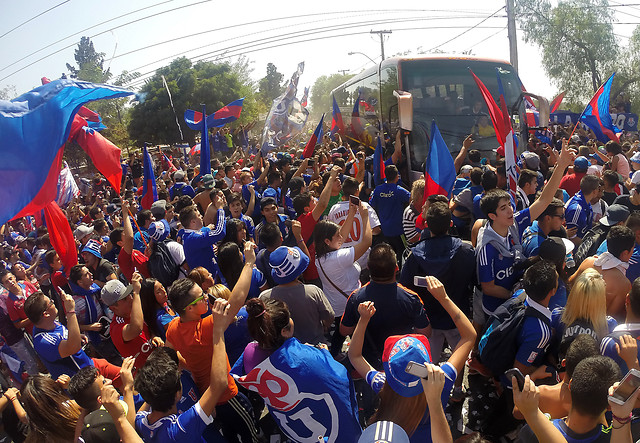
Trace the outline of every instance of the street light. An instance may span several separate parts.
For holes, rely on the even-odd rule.
[[[359,54],[364,56],[372,62],[372,63],[377,64],[376,62],[367,55],[361,52],[357,52],[358,51],[354,52],[349,52],[348,55],[350,56],[355,54]]]

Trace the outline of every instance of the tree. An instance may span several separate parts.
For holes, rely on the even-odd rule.
[[[128,126],[130,137],[139,144],[147,141],[154,143],[177,143],[182,141],[162,78],[164,76],[171,94],[174,106],[185,140],[191,144],[195,143],[195,137],[198,132],[188,128],[184,122],[183,116],[186,109],[200,111],[202,103],[206,104],[207,113],[211,113],[238,98],[246,97],[239,122],[249,122],[257,119],[257,106],[251,84],[243,83],[240,71],[229,63],[221,63],[202,61],[194,65],[185,56],[174,60],[168,65],[157,70],[155,75],[147,81],[140,93],[145,96],[144,101],[132,107]]]
[[[311,113],[318,121],[321,113],[331,113],[332,103],[331,91],[354,76],[353,74],[344,75],[337,73],[326,76],[321,76],[317,78],[311,89],[310,95],[311,107]]]
[[[16,87],[12,85],[8,85],[0,90],[0,100],[10,100],[17,97]]]
[[[542,51],[542,63],[548,75],[560,89],[568,91],[568,98],[586,102],[615,69],[620,51],[613,32],[613,9],[609,7],[607,0],[571,0],[558,3],[556,7],[552,7],[549,0],[517,0],[516,5],[516,12],[520,26],[524,32],[525,41],[537,44]]]
[[[284,92],[284,87],[281,85],[284,77],[282,73],[278,72],[276,67],[273,63],[268,63],[267,68],[267,75],[260,80],[258,87],[260,98],[269,108],[273,100],[279,96]]]
[[[71,74],[71,77],[96,83],[106,83],[112,76],[109,69],[103,70],[105,53],[96,51],[92,42],[89,37],[82,36],[77,48],[74,52],[74,57],[78,66],[77,68],[67,63],[66,65]]]

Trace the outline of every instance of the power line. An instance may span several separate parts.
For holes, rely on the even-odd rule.
[[[160,3],[153,4],[153,5],[138,9],[104,21],[92,26],[83,29],[83,30],[76,32],[56,41],[28,54],[6,66],[2,68],[0,68],[0,72],[20,62],[33,55],[59,43],[67,39],[75,36],[102,25],[118,19],[144,10],[162,5],[176,0],[167,0]]]
[[[12,32],[26,24],[41,16],[62,5],[69,2],[71,0],[65,0],[58,4],[57,4],[50,8],[34,16],[23,22],[1,35],[0,34],[0,38],[2,38]]]
[[[455,36],[436,46],[428,50],[427,52],[430,52],[456,39],[460,37],[475,28],[491,18],[496,14],[502,10],[506,8],[505,7],[504,5],[497,10],[489,16],[482,20],[472,27]]]
[[[357,22],[351,22],[294,31],[288,33],[275,35],[262,38],[229,46],[205,53],[194,56],[192,58],[200,57],[235,49],[240,46],[258,43],[272,39],[278,39],[266,43],[270,43],[284,39],[284,37],[292,37],[310,35],[317,33],[328,32],[358,26],[383,25],[381,24],[398,23],[417,21],[421,21],[427,19],[422,17],[414,18],[399,17],[390,19],[381,19],[374,21],[369,20]],[[165,60],[174,58],[183,54],[238,39],[239,38],[260,34],[269,31],[257,31],[257,32],[246,34],[239,36],[208,44],[202,46],[163,57],[154,61],[137,67],[131,70],[134,72],[138,70]]]
[[[369,31],[360,31],[356,32],[331,35],[281,43],[274,45],[250,49],[256,46],[260,46],[265,43],[253,45],[246,48],[237,49],[228,54],[219,54],[196,60],[191,59],[192,62],[205,61],[211,59],[219,60],[223,59],[265,50],[285,46],[313,41],[357,35],[369,34]],[[142,74],[142,75],[124,86],[129,87],[136,87],[144,83],[155,74],[156,70]],[[422,30],[441,29],[450,29],[461,28],[461,26],[448,27],[418,27],[391,29],[396,32]],[[502,29],[502,27],[485,26],[478,29],[494,29],[498,28]],[[320,33],[316,31],[314,34]]]
[[[469,51],[475,47],[476,46],[486,41],[502,32],[507,29],[507,26],[505,26],[494,33],[475,43],[466,49],[465,51]]]
[[[142,18],[133,20],[122,25],[117,26],[113,28],[100,32],[89,37],[89,38],[93,38],[100,35],[110,32],[121,27],[126,26],[130,24],[137,23],[143,20],[177,10],[182,9],[189,7],[198,5],[212,1],[213,0],[203,0],[198,2],[164,11]],[[26,68],[27,68],[47,58],[64,50],[73,47],[78,43],[73,43],[38,59],[15,71],[0,79],[2,81]]]

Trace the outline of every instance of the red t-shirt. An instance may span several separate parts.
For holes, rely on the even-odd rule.
[[[318,221],[313,218],[312,212],[308,212],[301,215],[297,219],[301,225],[301,231],[303,239],[307,246],[310,256],[309,265],[302,275],[306,281],[318,279],[319,277],[318,271],[315,262],[315,245],[313,241],[309,241],[312,237],[313,231]]]
[[[575,173],[566,175],[562,178],[560,183],[559,188],[564,189],[571,196],[575,195],[580,189],[580,184],[581,180],[586,174],[586,172],[579,172]]]
[[[166,333],[167,341],[183,356],[197,386],[200,392],[204,393],[210,384],[211,363],[213,354],[213,317],[209,316],[198,321],[181,322],[179,316],[169,323]],[[232,376],[227,374],[228,387],[219,400],[219,404],[223,404],[237,395],[238,389]],[[228,373],[231,369],[226,354]]]
[[[111,339],[116,348],[123,358],[131,356],[135,356],[135,361],[134,366],[137,368],[142,368],[153,348],[151,341],[152,336],[149,331],[147,325],[143,324],[142,332],[132,340],[125,342],[123,338],[123,329],[130,321],[130,319],[125,319],[115,315],[110,324],[110,333]]]
[[[122,247],[118,256],[118,265],[127,280],[131,281],[133,273],[137,270],[143,277],[147,278],[151,277],[147,266],[148,258],[141,252],[135,249],[133,249],[131,254],[127,254]]]
[[[18,282],[23,289],[23,296],[19,297],[7,291],[7,298],[6,302],[7,308],[7,312],[10,318],[14,323],[28,318],[24,311],[24,304],[27,298],[39,290],[34,285],[26,281]],[[24,329],[31,335],[34,326],[31,324]]]

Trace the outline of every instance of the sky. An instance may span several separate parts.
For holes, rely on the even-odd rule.
[[[113,0],[99,4],[73,0],[33,0],[26,2],[0,0],[0,90],[13,85],[19,95],[39,85],[41,76],[57,79],[67,70],[66,63],[74,63],[73,53],[81,36],[90,36],[97,51],[105,53],[105,65],[116,75],[124,70],[150,74],[182,54],[194,60],[222,57],[233,62],[242,53],[251,61],[252,77],[255,82],[265,75],[267,63],[272,62],[288,79],[300,61],[305,61],[305,70],[298,87],[311,86],[317,77],[340,72],[357,73],[380,60],[380,39],[369,31],[392,30],[385,38],[384,47],[386,57],[409,51],[416,56],[419,51],[440,50],[450,54],[470,50],[474,56],[510,60],[506,24],[505,0],[453,0],[445,3],[406,0],[400,9],[392,9],[392,2],[354,0],[350,1],[295,2],[276,0],[269,2],[252,1],[239,3],[215,0]],[[540,62],[540,49],[524,42],[522,32],[518,32],[519,75],[527,90],[553,99],[558,91],[545,74]],[[619,22],[640,21],[640,7],[616,7]],[[621,43],[626,44],[634,26],[619,24],[614,29]]]

